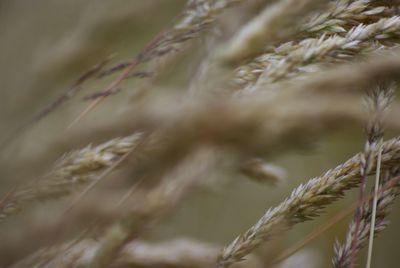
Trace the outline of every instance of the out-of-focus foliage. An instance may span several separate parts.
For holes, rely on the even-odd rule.
[[[342,196],[343,190],[357,186],[361,176],[358,152],[364,152],[365,126],[373,117],[363,105],[366,89],[387,80],[394,81],[393,88],[397,90],[400,62],[398,47],[400,35],[400,20],[391,1],[338,0],[332,1],[302,1],[297,8],[289,9],[293,1],[241,0],[170,0],[100,1],[3,0],[0,4],[0,219],[0,266],[29,267],[39,264],[45,267],[127,267],[201,267],[234,265],[248,267],[328,267],[333,259],[335,238],[343,242],[352,216],[347,216],[285,261],[273,264],[274,259],[356,201],[358,191],[347,191],[344,198],[333,204],[329,204]],[[397,257],[399,209],[398,203],[388,217],[391,222],[374,242],[373,267],[398,267]],[[385,140],[398,136],[399,103],[395,100],[376,125],[385,130]],[[385,143],[383,169],[393,171],[399,163],[397,139]],[[328,189],[318,192],[318,184],[306,181],[317,176]],[[365,173],[373,175],[376,159],[373,151],[367,160],[372,166]],[[357,258],[364,265],[364,248]],[[301,183],[307,184],[300,187],[287,199],[293,189]],[[249,261],[235,263],[244,256]],[[324,172],[339,165],[331,174]],[[286,20],[275,20],[284,15]]]

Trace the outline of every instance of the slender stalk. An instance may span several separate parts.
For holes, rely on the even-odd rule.
[[[380,182],[381,161],[382,155],[382,141],[380,141],[379,144],[378,157],[377,162],[376,175],[374,192],[373,207],[372,214],[370,231],[368,248],[367,263],[366,267],[369,268],[371,267],[372,254],[373,246],[374,236],[376,221],[376,215],[378,199],[378,194]]]
[[[382,125],[382,121],[385,110],[386,110],[391,102],[393,95],[393,85],[387,85],[374,88],[368,92],[366,100],[369,111],[370,117],[367,123],[367,134],[364,152],[361,156],[361,167],[360,172],[361,178],[361,182],[359,198],[359,205],[354,217],[354,222],[351,223],[346,237],[351,240],[351,249],[349,259],[344,261],[349,268],[355,267],[356,255],[361,243],[360,239],[364,234],[360,230],[361,226],[364,222],[369,211],[365,211],[365,206],[361,203],[365,195],[366,179],[374,164],[377,168],[376,173],[376,180],[375,191],[379,190],[379,184],[381,153],[381,146],[383,134]],[[371,226],[372,233],[375,227]],[[340,254],[340,251],[336,251],[336,254]],[[371,221],[375,222],[374,217]],[[370,241],[370,246],[372,245],[372,241]],[[372,213],[375,215],[376,211]],[[376,159],[377,163],[374,162]]]
[[[390,212],[390,209],[396,197],[399,195],[400,191],[399,185],[398,166],[395,166],[393,169],[387,170],[384,181],[387,182],[378,188],[378,198],[376,218],[376,223],[374,229],[375,234],[385,229],[388,224],[386,219]],[[350,225],[346,238],[343,244],[335,243],[334,248],[335,254],[333,260],[333,267],[338,268],[346,268],[350,267],[351,261],[350,257],[353,253],[352,244],[355,228],[355,220]],[[357,252],[368,242],[372,215],[372,205],[374,194],[373,194],[367,199],[372,201],[363,204],[364,208],[360,223],[360,227],[358,231],[356,251]]]

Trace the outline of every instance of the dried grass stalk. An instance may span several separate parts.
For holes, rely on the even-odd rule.
[[[272,82],[291,75],[290,69],[285,70],[292,57],[297,58],[297,65],[292,63],[296,68],[297,72],[305,70],[305,66],[309,65],[313,62],[317,62],[323,59],[323,55],[327,58],[331,58],[342,59],[369,49],[371,50],[375,49],[373,45],[370,41],[389,38],[391,35],[377,35],[376,37],[372,34],[369,39],[364,36],[363,41],[356,39],[362,36],[353,35],[367,26],[371,19],[375,19],[375,16],[383,20],[389,8],[379,1],[352,1],[344,0],[331,3],[331,8],[327,11],[312,18],[303,26],[302,33],[303,39],[297,40],[282,44],[277,47],[271,52],[267,52],[259,56],[249,63],[237,68],[233,82],[240,87],[250,87],[256,82],[258,78],[267,68],[272,68],[264,76]],[[279,76],[268,77],[269,72],[278,68],[282,68]],[[376,31],[378,29],[364,29],[365,33]],[[314,57],[308,56],[308,54],[314,54]],[[358,31],[354,31],[359,25]],[[355,40],[350,41],[350,37]],[[390,16],[385,19],[389,20]],[[352,30],[355,32],[351,35]],[[346,42],[346,37],[349,42]]]
[[[281,230],[284,225],[286,230],[296,224],[309,220],[318,215],[325,206],[342,197],[345,191],[358,185],[360,173],[360,156],[359,154],[321,176],[312,179],[296,188],[288,198],[275,208],[271,208],[262,216],[258,222],[242,235],[238,236],[235,240],[224,249],[219,258],[219,267],[228,267],[233,264],[242,260],[250,253],[262,243],[270,239],[278,226]],[[400,138],[396,138],[388,141],[383,144],[382,155],[382,168],[386,170],[399,164],[400,156]],[[371,170],[370,175],[375,171]]]
[[[243,2],[243,0],[189,0],[182,14],[176,23],[168,30],[161,34],[160,38],[152,44],[143,52],[139,55],[140,61],[146,61],[161,56],[170,52],[177,51],[181,45],[183,43],[197,36],[198,33],[208,28],[221,12],[234,5]]]
[[[363,203],[362,213],[360,219],[359,227],[356,229],[356,222],[354,219],[350,224],[346,239],[342,244],[337,241],[334,246],[334,257],[332,261],[333,267],[340,268],[351,267],[354,236],[357,237],[355,248],[357,254],[367,243],[370,233],[372,210],[372,200],[369,202]],[[376,236],[378,234],[386,228],[388,224],[387,217],[396,198],[400,192],[397,181],[397,184],[383,191],[379,191],[378,198],[376,220],[376,224],[374,228]],[[392,171],[388,171],[383,182],[388,181],[399,173],[397,169]]]
[[[267,99],[247,100],[242,102],[220,103],[212,105],[201,102],[197,105],[188,105],[188,110],[177,117],[168,118],[162,117],[152,123],[159,126],[161,121],[168,126],[158,134],[163,137],[167,137],[168,143],[157,150],[149,152],[149,159],[145,165],[153,172],[178,161],[195,146],[206,143],[221,145],[235,146],[241,151],[250,146],[249,150],[253,150],[262,144],[265,149],[271,148],[281,140],[285,140],[293,133],[293,129],[297,129],[297,138],[291,142],[299,141],[299,134],[303,133],[305,137],[325,130],[329,130],[340,122],[345,125],[351,122],[361,122],[364,117],[360,109],[354,106],[355,100],[351,99],[337,103],[333,97],[325,98],[315,98],[315,102],[321,105],[309,106],[310,97],[302,99],[296,98],[294,93],[294,99]],[[87,184],[94,181],[98,175],[111,166],[140,142],[140,134],[135,134],[121,139],[114,139],[104,144],[93,148],[89,147],[79,151],[68,154],[59,161],[50,174],[50,179],[43,180],[38,184],[26,186],[22,189],[12,193],[2,202],[1,211],[4,217],[16,213],[18,209],[35,200],[45,200],[59,198],[69,194],[80,185]],[[390,76],[389,71],[397,65],[387,68],[383,65],[376,66],[371,72],[378,71]],[[358,76],[354,74],[349,79],[363,79],[370,74],[368,70]],[[143,120],[150,121],[148,116],[143,115]],[[288,109],[282,110],[282,105],[287,105]],[[356,69],[356,72],[363,72],[364,69]],[[395,120],[391,126],[397,128]],[[324,76],[329,82],[331,76]],[[320,121],[319,125],[314,124],[315,120]],[[196,130],[203,129],[202,134]],[[383,66],[383,70],[376,67]],[[307,87],[311,89],[316,86]],[[251,132],[253,137],[249,138]],[[151,155],[155,153],[160,156]],[[330,86],[334,85],[328,82]]]
[[[113,74],[117,72],[123,71],[121,75],[117,78],[105,89],[99,92],[86,97],[86,99],[93,99],[93,101],[73,122],[70,127],[73,125],[96,106],[104,98],[114,94],[119,90],[119,86],[123,80],[133,77],[148,77],[148,73],[138,72],[134,72],[137,66],[141,64],[181,50],[184,43],[195,38],[203,31],[209,28],[220,13],[234,5],[243,2],[243,0],[190,0],[174,24],[157,35],[150,41],[146,45],[133,59],[105,68],[105,64],[108,59],[100,63],[77,79],[63,94],[41,111],[33,118],[27,124],[23,125],[16,130],[5,140],[0,144],[0,148],[5,147],[15,134],[20,132],[30,125],[42,119],[59,107],[75,95],[81,89],[81,85],[87,80],[95,78],[102,78]]]
[[[393,15],[390,3],[384,0],[338,0],[330,2],[330,7],[322,12],[317,14],[311,18],[304,24],[302,26],[302,36],[311,37],[315,35],[323,34],[344,33],[350,26],[352,22],[365,23],[379,19],[383,17],[389,17]]]
[[[190,109],[181,116],[161,120],[167,127],[160,135],[164,137],[168,137],[169,145],[156,154],[160,155],[150,159],[147,170],[154,170],[154,165],[162,169],[186,154],[177,154],[177,149],[190,150],[194,144],[209,143],[233,145],[238,148],[251,147],[259,147],[261,141],[268,149],[268,145],[277,144],[277,140],[288,137],[282,133],[288,133],[294,129],[302,129],[307,134],[316,127],[311,118],[322,120],[326,126],[331,126],[330,122],[349,122],[343,120],[345,116],[352,121],[362,118],[355,108],[353,103],[341,101],[341,106],[336,104],[330,96],[327,102],[321,99],[316,102],[324,105],[309,107],[309,97],[305,98],[303,103],[300,99],[290,100],[305,89],[310,92],[321,89],[330,90],[345,89],[368,86],[379,80],[390,78],[399,79],[400,61],[395,57],[391,58],[379,58],[368,64],[362,64],[356,67],[352,65],[329,71],[320,76],[295,85],[293,90],[288,90],[290,99],[282,98],[291,109],[281,110],[282,102],[278,103],[278,99],[263,98],[247,99],[243,102],[221,103],[210,105],[201,102],[197,105],[190,105]],[[137,134],[121,139],[116,139],[94,148],[88,148],[66,155],[53,170],[51,180],[45,180],[38,185],[32,185],[13,193],[2,202],[1,210],[3,217],[15,213],[18,208],[34,200],[42,200],[64,196],[68,194],[73,190],[74,186],[91,181],[124,154],[137,144],[139,135]],[[266,141],[265,136],[261,137],[261,133],[268,134],[269,127],[275,135]],[[150,121],[149,116],[142,114],[144,123]],[[197,129],[204,129],[204,133],[198,133]],[[158,120],[152,122],[159,126]],[[253,133],[251,140],[248,133]],[[284,118],[291,118],[290,122]],[[342,119],[338,121],[333,118]]]
[[[292,27],[298,20],[311,12],[320,9],[323,5],[328,3],[328,1],[322,0],[281,0],[271,6],[267,6],[261,13],[241,28],[237,35],[232,38],[232,39],[224,49],[224,51],[221,57],[226,62],[231,63],[237,63],[250,56],[256,55],[261,52],[265,46],[273,42],[277,42],[289,36],[293,33]]]
[[[367,106],[369,110],[370,116],[367,126],[367,140],[365,145],[364,154],[361,155],[361,168],[360,172],[361,178],[359,198],[359,206],[356,212],[354,222],[355,220],[355,229],[353,232],[352,249],[352,253],[350,257],[350,267],[354,266],[356,248],[358,243],[358,231],[363,211],[362,199],[364,199],[367,180],[367,173],[369,173],[372,159],[376,158],[372,155],[378,155],[377,159],[379,160],[380,148],[383,138],[383,133],[382,122],[385,110],[387,109],[393,97],[393,85],[390,87],[378,87],[370,91],[367,97]],[[379,185],[379,181],[376,186],[377,188]],[[380,166],[378,162],[377,167]],[[374,202],[374,208],[376,205]],[[374,226],[370,227],[374,229]],[[377,180],[379,180],[378,176]]]
[[[302,42],[286,55],[279,59],[279,56],[269,63],[255,86],[261,87],[266,84],[275,82],[283,79],[291,75],[294,70],[299,70],[311,64],[322,61],[326,58],[335,58],[340,59],[351,58],[352,55],[356,55],[369,50],[374,50],[373,41],[388,39],[399,36],[400,24],[400,17],[394,16],[395,17],[381,19],[378,22],[367,25],[361,24],[349,30],[344,37],[336,35],[326,38],[325,35],[317,39],[307,39]]]
[[[4,218],[17,213],[34,202],[58,199],[64,197],[81,188],[82,186],[94,181],[100,174],[113,165],[127,153],[137,146],[142,136],[141,132],[122,138],[113,139],[107,142],[94,147],[90,145],[83,149],[66,154],[58,161],[52,171],[44,178],[14,191],[7,195],[0,204],[0,218]]]
[[[373,53],[362,62],[345,64],[337,66],[336,68],[331,68],[317,73],[302,77],[301,81],[291,81],[278,83],[277,85],[269,85],[264,87],[274,89],[283,88],[286,84],[288,90],[297,91],[297,93],[326,92],[334,91],[339,93],[340,91],[345,92],[364,89],[383,82],[390,81],[398,81],[397,67],[396,66],[400,58],[398,58],[397,49],[390,49],[386,50],[383,50],[378,53]]]

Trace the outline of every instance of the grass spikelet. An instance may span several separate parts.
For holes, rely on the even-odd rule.
[[[230,63],[237,63],[251,56],[256,55],[261,52],[266,45],[269,45],[274,42],[278,42],[286,38],[292,34],[291,28],[293,28],[293,23],[311,12],[319,9],[324,6],[328,2],[323,0],[299,0],[295,1],[291,0],[282,0],[271,6],[267,6],[261,13],[244,26],[230,42],[227,48],[224,48],[224,51],[222,55],[223,61]]]
[[[345,191],[358,185],[359,183],[358,179],[360,175],[360,155],[356,155],[344,163],[318,177],[311,179],[307,183],[296,188],[288,198],[279,205],[270,209],[262,216],[258,222],[249,229],[242,235],[238,236],[235,240],[224,249],[220,256],[218,267],[229,267],[234,263],[239,262],[243,259],[263,242],[268,241],[276,228],[281,227],[283,223],[289,229],[292,225],[309,220],[318,215],[325,206],[333,202],[342,196]],[[384,143],[382,151],[382,167],[386,168],[398,164],[400,153],[400,143],[399,139],[394,139]]]
[[[385,111],[390,103],[393,96],[393,88],[391,87],[386,88],[382,87],[378,87],[373,90],[370,90],[366,99],[370,115],[370,120],[368,121],[366,133],[367,133],[367,140],[365,146],[364,152],[361,156],[360,163],[361,163],[360,172],[361,179],[360,183],[359,202],[359,206],[354,217],[354,221],[351,225],[348,235],[351,239],[351,254],[347,260],[343,260],[350,267],[354,267],[355,259],[356,258],[355,254],[361,243],[359,240],[359,229],[361,224],[361,220],[364,214],[370,212],[364,212],[363,200],[365,196],[365,190],[367,182],[367,174],[371,172],[372,161],[376,159],[380,160],[380,147],[383,137],[382,118]],[[370,228],[375,228],[372,223]],[[379,188],[379,184],[374,186]],[[373,217],[376,212],[372,212]],[[375,198],[374,200],[374,208],[375,206]],[[348,267],[346,266],[338,266],[341,267]],[[377,176],[379,174],[377,169]]]
[[[5,197],[0,207],[0,214],[1,218],[5,218],[9,216],[17,213],[33,202],[41,202],[64,197],[72,193],[84,185],[93,181],[105,170],[112,165],[138,144],[142,134],[137,133],[127,137],[114,139],[97,146],[87,146],[86,148],[66,154],[58,161],[52,171],[43,179],[35,183],[21,187]]]
[[[253,85],[261,74],[269,82],[273,82],[291,75],[290,69],[296,67],[297,72],[314,62],[318,62],[325,58],[345,59],[352,55],[356,55],[363,51],[374,50],[373,45],[370,41],[390,38],[391,35],[381,35],[377,32],[384,30],[385,26],[381,24],[368,24],[373,19],[374,14],[378,16],[385,13],[389,8],[383,4],[377,7],[371,5],[371,1],[336,1],[328,11],[311,18],[302,30],[302,39],[281,44],[275,48],[273,52],[267,52],[257,57],[249,63],[237,68],[234,82],[243,87],[249,87]],[[385,20],[389,23],[386,26],[391,33],[396,34],[396,26],[393,27],[394,31],[390,31],[391,23],[397,17],[381,17],[382,24]],[[362,31],[363,35],[359,34]]]
[[[353,55],[361,54],[363,51],[374,50],[373,43],[376,40],[382,40],[386,38],[392,38],[398,34],[400,29],[400,17],[394,16],[394,17],[382,19],[375,23],[367,25],[361,24],[349,30],[347,34],[343,37],[337,35],[327,38],[323,36],[319,39],[308,39],[303,42],[295,49],[286,56],[279,60],[272,62],[268,65],[254,87],[260,87],[264,84],[272,83],[291,75],[294,70],[300,70],[310,64],[321,62],[326,58],[333,58],[342,59],[349,58]]]
[[[342,244],[336,241],[334,248],[335,255],[332,261],[335,268],[341,268],[350,267],[352,264],[352,256],[354,248],[353,241],[356,241],[355,248],[355,253],[357,253],[367,244],[370,233],[372,214],[373,201],[371,200],[368,202],[363,202],[362,213],[360,214],[359,225],[357,228],[355,219],[350,224],[346,239]],[[399,187],[395,185],[385,190],[378,193],[378,204],[376,218],[376,224],[374,227],[375,235],[376,235],[385,229],[388,224],[387,217],[390,212],[390,208],[395,200],[399,193]],[[388,171],[386,177],[383,181],[384,182],[389,180],[395,176],[396,172]],[[354,240],[355,236],[358,239]],[[355,234],[356,230],[358,234]]]

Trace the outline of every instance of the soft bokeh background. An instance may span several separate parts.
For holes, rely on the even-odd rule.
[[[112,123],[125,108],[130,105],[136,88],[151,87],[165,91],[184,91],[188,80],[195,71],[194,66],[205,52],[199,49],[207,43],[204,37],[194,42],[174,60],[166,63],[165,72],[150,83],[135,78],[124,83],[122,92],[110,97],[70,131],[65,128],[88,104],[81,98],[105,87],[113,77],[90,83],[79,95],[46,118],[23,132],[14,132],[59,95],[83,72],[111,55],[114,63],[131,58],[155,35],[171,23],[186,3],[182,0],[117,0],[113,1],[91,0],[1,0],[0,8],[0,140],[6,140],[7,144],[0,154],[0,191],[2,195],[14,186],[44,174],[49,166],[63,153],[90,143],[106,140],[106,136],[96,131],[101,126],[112,127]],[[238,234],[250,227],[269,207],[277,204],[286,197],[295,186],[311,177],[322,173],[347,159],[363,148],[363,127],[355,125],[353,129],[344,129],[317,139],[312,139],[302,148],[296,148],[282,155],[277,152],[269,161],[282,167],[288,172],[288,181],[280,186],[258,183],[240,176],[229,178],[230,182],[222,187],[212,187],[194,194],[181,206],[177,212],[161,223],[147,239],[159,240],[177,237],[190,237],[223,245],[229,242]],[[374,267],[398,267],[398,252],[400,233],[397,228],[400,223],[400,204],[397,204],[390,218],[391,224],[376,241],[374,252]],[[278,250],[290,247],[319,225],[325,222],[356,200],[357,191],[352,191],[342,200],[329,207],[326,212],[316,220],[298,225],[288,233],[272,243]],[[52,214],[62,202],[44,207],[17,217],[6,223],[0,223],[3,227],[0,233],[0,244],[18,236],[19,228],[30,228],[52,218]],[[343,239],[349,217],[307,246],[323,259],[322,267],[329,267],[335,238]],[[239,20],[247,18],[242,12],[255,12],[250,7],[228,12],[219,24],[221,28],[231,30],[226,25],[233,15]],[[6,261],[18,245],[14,244],[5,252],[0,252],[0,258]],[[70,226],[71,234],[76,233],[75,226]]]

